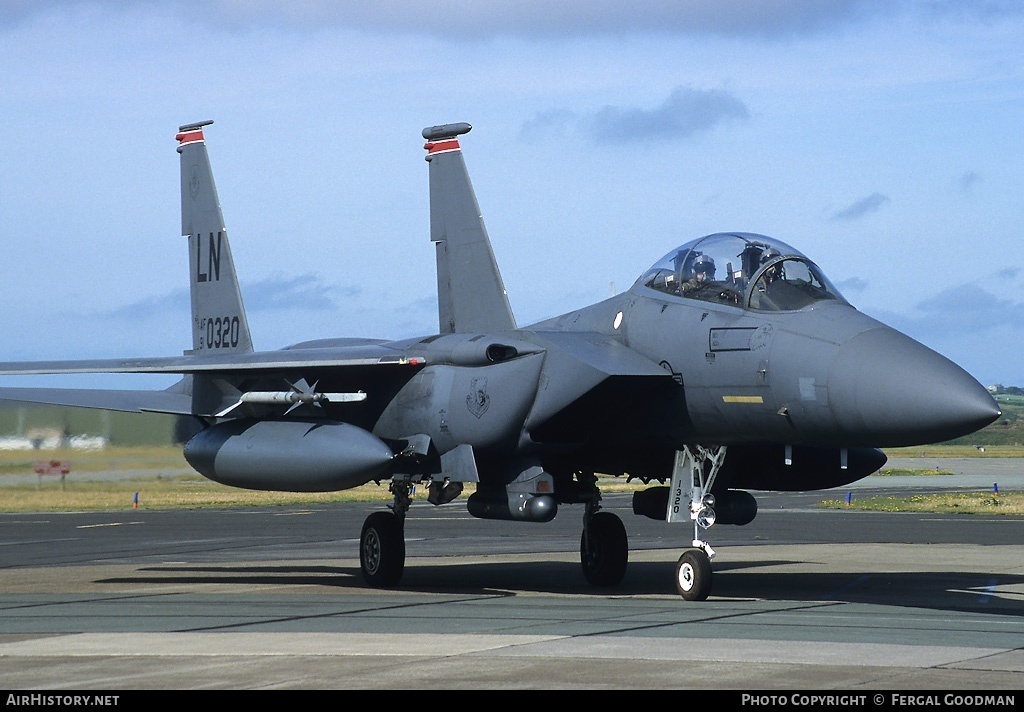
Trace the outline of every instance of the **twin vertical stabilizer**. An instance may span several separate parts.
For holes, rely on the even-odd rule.
[[[516,325],[457,138],[472,129],[468,123],[455,123],[423,129],[429,169],[430,212],[431,240],[436,244],[440,334],[468,332],[514,330]]]
[[[189,238],[190,288],[193,324],[192,329],[193,339],[192,354],[226,354],[251,352],[253,348],[222,214],[202,129],[214,122],[206,121],[180,127],[177,137],[181,171],[182,234]]]

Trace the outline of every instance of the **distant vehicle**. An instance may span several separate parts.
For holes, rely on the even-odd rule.
[[[627,533],[619,517],[602,509],[597,473],[636,478],[649,487],[634,495],[635,514],[692,525],[692,542],[677,560],[676,587],[684,599],[703,600],[711,593],[713,549],[700,537],[713,523],[744,525],[756,517],[756,499],[746,490],[815,490],[841,486],[877,471],[887,459],[878,447],[929,444],[974,432],[1001,414],[987,390],[953,362],[852,307],[812,261],[782,241],[751,233],[720,233],[692,240],[659,259],[627,292],[525,328],[515,322],[466,167],[459,138],[472,128],[463,122],[424,129],[429,170],[431,240],[436,244],[439,326],[435,334],[397,341],[360,338],[320,339],[266,352],[254,352],[211,167],[202,122],[181,127],[177,137],[181,163],[182,234],[189,238],[193,347],[180,357],[0,364],[0,374],[112,372],[183,374],[182,381],[164,391],[2,388],[0,399],[191,416],[203,427],[184,447],[185,458],[200,474],[227,485],[258,490],[329,491],[389,480],[394,502],[365,519],[359,544],[362,575],[373,586],[398,586],[405,560],[404,524],[416,484],[424,486],[433,505],[449,504],[474,482],[467,510],[477,518],[548,522],[566,505],[582,504],[581,563],[586,579],[595,586],[618,585],[628,568]]]

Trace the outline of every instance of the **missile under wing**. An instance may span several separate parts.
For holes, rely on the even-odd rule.
[[[623,294],[527,327],[516,324],[459,143],[469,124],[444,124],[424,129],[430,198],[430,239],[436,246],[439,331],[398,341],[363,338],[320,339],[272,351],[254,351],[206,145],[207,121],[180,127],[177,137],[181,168],[182,234],[188,239],[193,345],[179,357],[0,364],[0,375],[101,372],[181,374],[181,381],[163,392],[1,388],[0,399],[193,417],[201,429],[185,446],[185,457],[203,476],[232,486],[263,490],[328,491],[387,481],[394,501],[366,519],[360,535],[360,568],[369,585],[394,586],[401,580],[405,556],[404,525],[417,484],[438,507],[465,497],[468,512],[480,518],[545,523],[572,504],[584,510],[580,552],[584,577],[595,586],[615,586],[626,575],[628,538],[622,519],[602,508],[598,474],[626,477],[644,485],[633,497],[634,514],[692,527],[691,541],[677,561],[677,591],[688,600],[704,600],[711,592],[713,550],[702,534],[714,524],[744,525],[758,513],[754,490],[827,490],[876,472],[886,459],[879,447],[930,443],[970,433],[999,417],[997,404],[977,382],[954,363],[852,307],[811,259],[780,240],[754,233],[724,232],[691,240],[663,256]]]

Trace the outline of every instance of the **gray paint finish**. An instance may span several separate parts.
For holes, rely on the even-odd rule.
[[[103,372],[181,374],[182,380],[166,392],[1,388],[0,399],[191,416],[204,428],[186,447],[189,461],[206,477],[240,487],[302,491],[342,489],[389,479],[394,503],[367,518],[360,540],[362,572],[370,585],[395,586],[404,566],[404,523],[415,485],[427,488],[431,504],[444,505],[460,497],[463,481],[476,483],[468,510],[476,517],[548,522],[563,504],[584,504],[581,563],[591,584],[608,587],[621,581],[627,564],[627,535],[617,515],[602,510],[597,473],[634,477],[651,486],[634,500],[634,513],[656,519],[693,521],[693,549],[680,558],[677,587],[686,599],[708,596],[712,549],[700,540],[700,528],[717,523],[744,525],[756,516],[756,500],[743,490],[814,490],[857,481],[885,463],[879,447],[924,444],[969,433],[998,418],[999,409],[986,390],[956,364],[850,306],[812,261],[782,241],[752,233],[717,233],[684,244],[657,261],[627,292],[528,327],[517,327],[462,153],[460,140],[471,128],[465,123],[425,128],[430,200],[430,239],[437,245],[438,333],[397,341],[357,338],[319,339],[276,351],[254,352],[203,132],[212,121],[180,127],[182,233],[188,237],[194,344],[184,355],[160,358],[0,363],[0,375]]]

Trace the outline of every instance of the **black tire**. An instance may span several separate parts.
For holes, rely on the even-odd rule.
[[[676,570],[676,582],[677,590],[684,599],[692,601],[699,601],[706,600],[710,594],[712,581],[712,570],[710,560],[704,551],[697,549],[691,549],[684,552],[678,560]]]
[[[363,577],[367,584],[374,587],[389,587],[397,585],[401,578],[404,569],[405,547],[403,523],[395,513],[382,511],[373,513],[365,519],[360,538],[360,564]]]
[[[624,577],[628,561],[628,544],[626,531],[619,517],[609,512],[598,512],[592,518],[589,525],[589,548],[587,530],[581,537],[581,561],[585,578],[592,586],[611,587],[618,585]]]

